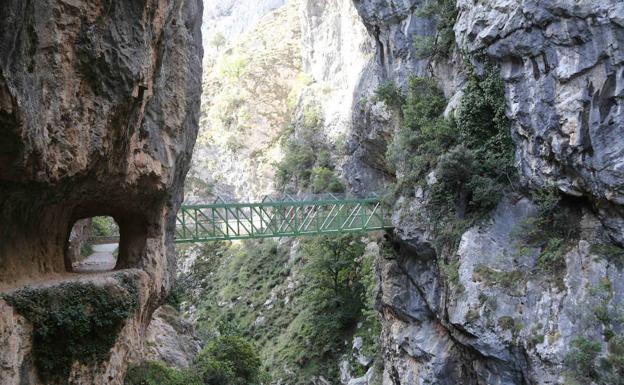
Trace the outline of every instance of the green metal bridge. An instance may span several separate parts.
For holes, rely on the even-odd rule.
[[[392,228],[387,211],[377,197],[361,199],[344,197],[329,194],[299,197],[292,197],[288,195],[273,199],[267,196],[260,203],[229,203],[218,197],[213,204],[197,205],[183,205],[177,214],[175,238],[175,243],[184,243],[207,242],[221,240],[251,239],[275,237],[281,237],[375,231]]]

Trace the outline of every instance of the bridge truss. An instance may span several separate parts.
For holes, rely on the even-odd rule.
[[[339,198],[330,194],[329,196],[296,198],[289,197],[278,199],[265,198],[261,203],[228,203],[219,199],[212,204],[200,205],[183,205],[177,214],[175,239],[175,243],[184,243],[205,242],[221,240],[250,239],[359,232],[373,231],[392,228],[387,211],[378,198],[356,199]]]

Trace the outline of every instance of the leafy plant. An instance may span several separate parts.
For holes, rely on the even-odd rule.
[[[57,286],[41,288],[27,287],[3,297],[19,313],[33,324],[34,332],[33,352],[35,364],[41,378],[46,380],[49,384],[67,384],[72,364],[76,361],[86,365],[97,364],[107,359],[120,330],[137,305],[138,297],[136,286],[130,277],[119,276],[119,284],[102,287],[89,283],[64,283]]]
[[[125,377],[124,382],[125,385],[192,385],[191,383],[187,382],[182,373],[175,369],[167,367],[163,363],[155,361],[146,361],[138,365],[130,365]]]
[[[119,235],[119,232],[117,224],[113,218],[109,216],[98,216],[91,218],[91,230],[93,236],[102,236],[107,237],[112,236]]]
[[[321,357],[327,354],[335,354],[341,347],[336,345],[345,331],[355,326],[357,321],[360,317],[363,306],[364,287],[360,281],[360,272],[358,268],[358,261],[364,251],[364,245],[352,236],[348,235],[339,237],[318,237],[312,242],[306,242],[303,246],[304,250],[308,256],[308,262],[305,268],[305,274],[309,282],[306,297],[312,307],[312,324],[315,325],[309,336],[316,349],[315,355]]]
[[[238,336],[225,335],[211,340],[206,347],[198,355],[194,361],[193,367],[197,375],[205,385],[257,385],[261,384],[261,362],[257,352],[254,346],[244,339]]]
[[[325,167],[315,167],[312,171],[311,179],[312,179],[311,185],[311,189],[313,193],[320,193],[324,192],[339,193],[344,191],[344,187],[340,181],[335,175],[334,171],[332,169]]]
[[[396,109],[400,110],[403,105],[405,101],[404,97],[400,89],[395,82],[391,81],[382,83],[378,86],[374,92],[375,100],[384,102],[387,106]]]
[[[414,42],[416,53],[419,58],[426,58],[431,57],[439,59],[450,56],[455,42],[455,36],[453,28],[457,17],[457,13],[456,2],[452,0],[426,0],[419,9],[418,16],[423,18],[435,20],[436,24],[436,32],[434,36],[415,36]]]

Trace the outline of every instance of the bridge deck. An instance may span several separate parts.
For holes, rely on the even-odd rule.
[[[269,199],[259,203],[228,203],[222,202],[205,205],[183,205],[177,215],[175,239],[176,243],[204,242],[220,240],[248,239],[312,235],[339,233],[372,231],[392,228],[386,211],[377,197],[366,199],[350,199],[286,200],[274,201]]]

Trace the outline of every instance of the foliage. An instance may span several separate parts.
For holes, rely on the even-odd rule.
[[[598,255],[604,258],[608,261],[613,264],[620,269],[624,268],[624,248],[620,247],[620,246],[608,243],[602,243],[600,244],[592,244],[590,247],[590,252],[593,254]]]
[[[276,184],[281,187],[284,187],[291,183],[293,184],[295,191],[300,190],[307,189],[309,185],[312,175],[311,171],[316,161],[316,156],[313,148],[309,146],[300,144],[292,139],[286,146],[283,159],[277,165],[276,176]]]
[[[261,384],[261,362],[257,352],[254,346],[244,339],[238,336],[227,335],[218,337],[210,341],[206,347],[201,351],[195,359],[193,366],[198,376],[204,385],[257,385]]]
[[[293,134],[287,139],[284,148],[284,156],[280,162],[276,164],[276,186],[280,189],[292,192],[309,191],[314,193],[333,192],[344,192],[344,187],[335,174],[335,167],[331,160],[327,146],[314,140],[310,132],[306,131],[299,140]],[[315,112],[308,112],[309,117],[304,110],[304,125],[312,124],[316,121]],[[313,109],[309,111],[317,111]]]
[[[117,224],[113,218],[109,216],[97,216],[92,218],[91,219],[91,230],[93,236],[103,236],[105,237],[119,235],[119,232]]]
[[[93,254],[93,249],[92,245],[88,244],[89,243],[84,243],[81,248],[80,252],[80,256],[83,258],[85,258]]]
[[[404,97],[400,89],[395,82],[389,81],[384,83],[380,84],[374,92],[376,101],[381,101],[385,103],[388,107],[394,108],[400,110],[404,103],[405,102]]]
[[[453,29],[458,13],[455,0],[427,0],[418,12],[418,16],[427,19],[433,19],[436,23],[436,34],[433,36],[416,36],[414,42],[416,53],[419,58],[424,58],[431,57],[439,59],[450,56],[455,42],[455,35]]]
[[[210,45],[218,50],[222,48],[227,42],[227,40],[224,34],[220,32],[216,32],[218,33],[214,34],[210,42]]]
[[[364,253],[364,244],[350,235],[345,235],[338,237],[318,237],[312,242],[306,242],[303,246],[303,250],[308,256],[308,261],[304,271],[308,281],[308,288],[305,295],[311,309],[312,315],[310,321],[314,327],[310,329],[309,339],[314,347],[314,357],[319,358],[337,353],[341,347],[338,343],[347,330],[354,328],[360,318],[363,305],[365,289],[361,282],[361,272],[358,268],[359,258]]]
[[[537,259],[535,268],[537,272],[545,273],[554,278],[557,285],[563,287],[562,276],[566,269],[565,254],[578,238],[580,231],[578,224],[581,216],[579,205],[574,202],[565,202],[555,187],[535,190],[531,192],[531,197],[537,208],[536,214],[519,224],[514,231],[516,237],[526,246],[541,248],[541,252]]]
[[[303,123],[304,129],[310,130],[317,129],[323,125],[323,117],[319,106],[314,104],[309,104],[304,107],[303,114]]]
[[[236,53],[238,54],[227,55],[223,56],[217,65],[217,70],[220,76],[231,81],[242,78],[246,71],[249,63],[249,59],[245,54]]]
[[[514,183],[517,178],[513,162],[514,149],[510,133],[509,122],[505,115],[505,101],[503,83],[494,67],[486,66],[484,73],[478,77],[470,67],[464,92],[454,118],[444,118],[442,114],[447,105],[444,95],[432,79],[413,77],[408,80],[407,95],[402,106],[403,117],[400,128],[389,145],[386,154],[387,163],[396,166],[397,183],[396,192],[402,195],[413,196],[417,185],[430,187],[427,207],[438,253],[448,255],[456,249],[460,236],[465,230],[479,221],[494,208],[505,192],[514,188]],[[441,262],[440,269],[447,281],[458,287],[457,261]]]
[[[127,385],[191,385],[191,383],[187,382],[182,373],[175,369],[170,368],[159,362],[155,361],[146,361],[138,365],[130,365],[125,377],[124,384]]]
[[[57,286],[42,288],[27,287],[3,297],[6,301],[34,325],[34,333],[33,352],[35,364],[41,378],[45,379],[51,384],[63,384],[67,382],[72,364],[76,361],[86,365],[96,364],[106,360],[120,330],[137,305],[138,299],[137,289],[129,277],[121,276],[119,285],[100,287],[90,283],[64,283]]]
[[[512,294],[521,294],[525,284],[525,277],[523,272],[518,270],[506,271],[502,271],[493,269],[488,266],[480,264],[474,268],[473,275],[473,280],[477,281],[481,281],[488,286],[498,286],[512,291]]]
[[[597,341],[591,341],[582,337],[571,340],[571,348],[564,359],[566,367],[582,378],[589,380],[596,379],[598,375],[595,368],[595,361],[601,350],[601,344]]]
[[[259,350],[259,357],[262,363],[262,373],[270,372],[274,380],[294,385],[307,385],[312,377],[321,375],[328,379],[337,379],[339,375],[337,361],[342,353],[346,353],[345,341],[355,334],[361,336],[367,353],[375,351],[380,328],[376,313],[372,307],[372,299],[366,300],[367,293],[373,293],[375,276],[372,262],[373,256],[364,256],[364,246],[357,236],[305,238],[300,241],[298,252],[289,255],[289,244],[282,247],[272,240],[252,241],[236,244],[202,245],[191,271],[193,275],[178,280],[185,289],[182,297],[197,307],[199,319],[197,325],[198,332],[209,340],[222,336],[236,336],[254,341]],[[292,288],[287,282],[297,283]]]
[[[313,168],[311,178],[311,191],[314,193],[320,193],[324,192],[339,193],[344,191],[344,187],[340,181],[335,175],[334,171],[330,168],[321,166]]]
[[[402,109],[404,118],[401,127],[388,147],[386,157],[388,165],[395,165],[399,175],[397,190],[405,195],[435,166],[438,156],[455,143],[457,135],[454,122],[446,120],[441,116],[446,104],[443,94],[436,86],[432,79],[412,76],[408,81],[408,95]]]
[[[257,385],[262,384],[266,377],[261,374],[261,363],[256,348],[246,340],[238,336],[227,335],[214,338],[207,345],[195,358],[190,368],[182,371],[166,367],[161,362],[148,361],[130,367],[125,378],[125,385]]]
[[[461,283],[459,278],[459,266],[460,262],[459,259],[454,259],[447,262],[442,259],[440,259],[438,264],[440,275],[445,278],[445,282],[453,284],[453,288],[454,286],[460,294],[462,292],[466,289]]]
[[[565,357],[564,362],[569,374],[572,374],[576,379],[582,383],[595,383],[599,385],[624,385],[624,336],[620,335],[612,338],[607,345],[607,355],[604,357],[600,357],[602,350],[600,342],[582,337],[572,339],[570,349]]]

